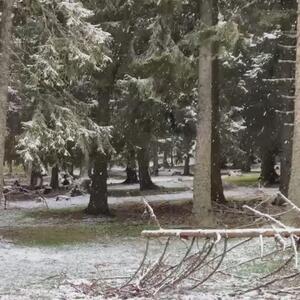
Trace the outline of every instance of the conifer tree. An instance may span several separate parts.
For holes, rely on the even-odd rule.
[[[4,161],[5,140],[6,134],[6,117],[8,101],[8,87],[10,79],[10,73],[9,69],[10,65],[10,54],[11,36],[12,18],[13,0],[3,0],[2,3],[1,26],[1,42],[0,47],[1,45],[0,67],[1,71],[0,78],[0,201],[2,197],[2,193],[4,178],[4,167],[3,169]]]

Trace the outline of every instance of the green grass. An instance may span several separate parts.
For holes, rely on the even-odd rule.
[[[239,186],[244,186],[248,187],[257,185],[260,174],[255,172],[251,172],[253,173],[246,173],[241,176],[232,176],[224,178],[224,182],[226,183],[233,184]]]
[[[56,209],[40,210],[34,210],[25,212],[23,216],[25,218],[32,218],[37,220],[56,219],[60,219],[61,221],[78,220],[82,220],[84,216],[86,216],[85,212],[84,214],[84,208],[86,207],[71,207],[67,208]]]
[[[145,224],[123,221],[117,218],[91,218],[92,223],[86,224],[81,222],[87,217],[82,208],[75,207],[77,208],[68,208],[32,211],[28,211],[23,214],[24,219],[30,218],[35,220],[34,223],[41,225],[18,227],[4,228],[0,230],[0,236],[6,239],[11,240],[17,244],[29,246],[55,246],[75,244],[90,242],[96,242],[100,240],[117,237],[138,237],[144,229],[154,228]]]
[[[90,242],[96,242],[104,238],[121,237],[136,237],[140,236],[142,230],[151,228],[149,226],[138,224],[138,225],[115,222],[108,222],[110,223],[105,223],[90,225],[55,226],[24,227],[20,228],[1,229],[0,234],[4,239],[12,240],[15,244],[30,246],[58,246],[80,244]]]
[[[239,269],[238,275],[243,276],[247,276],[250,274],[256,274],[262,276],[266,274],[269,274],[273,272],[281,266],[281,265],[280,261],[270,260],[266,261],[258,261],[255,263],[251,263],[241,267]]]
[[[138,189],[123,190],[123,189],[110,190],[108,191],[108,195],[112,197],[129,197],[140,196],[145,195],[145,196],[149,195],[168,194],[181,192],[189,190],[189,188],[185,187],[179,187],[169,188],[159,187],[158,189],[154,190],[145,191],[141,191]]]

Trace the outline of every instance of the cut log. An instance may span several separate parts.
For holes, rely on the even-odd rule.
[[[263,82],[280,83],[281,82],[295,82],[295,78],[271,78],[269,79],[262,79]]]
[[[281,95],[282,100],[283,99],[290,100],[294,101],[295,100],[295,96],[287,95]]]
[[[292,50],[296,50],[296,46],[290,45],[278,44],[279,47],[286,49]]]
[[[279,235],[283,237],[300,236],[300,228],[291,228],[285,229],[277,228],[279,229],[269,228],[251,228],[247,229],[208,229],[186,230],[172,229],[150,230],[146,230],[142,232],[142,236],[149,238],[170,237],[191,238],[195,237],[200,238],[217,238],[221,236],[223,238],[243,238],[266,237],[274,237]]]
[[[296,64],[296,61],[294,60],[287,60],[282,59],[278,60],[278,63],[282,63],[280,64],[287,63]]]

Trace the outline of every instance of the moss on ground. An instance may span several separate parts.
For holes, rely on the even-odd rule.
[[[260,276],[262,276],[273,273],[275,271],[282,265],[282,261],[274,260],[262,261],[258,260],[254,263],[247,264],[245,265],[240,267],[239,270],[238,275],[243,276],[247,276],[250,274],[256,274]]]
[[[55,219],[59,219],[62,221],[73,220],[75,221],[80,219],[80,220],[87,216],[84,212],[84,206],[80,207],[76,206],[78,207],[72,207],[57,209],[32,210],[24,213],[24,218],[32,218],[38,220]]]
[[[260,174],[257,172],[253,172],[251,173],[247,173],[243,174],[240,176],[232,176],[224,178],[224,182],[229,184],[233,184],[239,186],[251,187],[252,186],[257,186],[259,181]]]
[[[10,240],[19,245],[34,246],[58,246],[91,242],[96,242],[100,240],[117,237],[136,237],[140,236],[141,232],[146,229],[150,229],[150,227],[142,224],[126,224],[118,222],[108,222],[110,223],[105,223],[89,225],[84,225],[60,226],[40,226],[18,227],[6,229],[0,229],[0,235],[4,238]]]
[[[141,191],[138,189],[129,189],[131,190],[122,189],[108,190],[108,195],[112,197],[129,197],[140,196],[145,195],[143,196],[152,195],[167,194],[171,194],[186,191],[191,189],[187,187],[175,187],[171,188],[159,187],[158,189],[154,190],[145,191]]]

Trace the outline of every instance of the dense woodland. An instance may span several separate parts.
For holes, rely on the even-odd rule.
[[[179,181],[184,183],[186,178],[190,178],[191,186],[184,190],[192,191],[192,201],[187,223],[190,228],[216,228],[220,224],[226,225],[226,212],[236,206],[224,192],[232,177],[241,177],[256,173],[252,188],[260,190],[271,188],[279,192],[272,198],[273,204],[282,204],[282,198],[296,206],[300,206],[300,38],[300,26],[297,18],[298,4],[295,0],[129,0],[1,0],[0,113],[0,191],[6,208],[7,200],[14,202],[13,193],[39,193],[45,201],[58,195],[65,197],[88,195],[84,215],[113,217],[114,213],[109,201],[109,180],[116,179],[115,174],[121,170],[122,186],[139,186],[139,196],[163,194],[158,178],[177,176]],[[288,213],[284,224],[296,227],[300,224],[298,215]],[[158,221],[147,201],[146,206],[152,219]],[[173,226],[184,211],[179,209],[174,216]],[[145,282],[150,285],[157,268]],[[172,207],[167,218],[172,218]],[[239,196],[244,201],[242,189]],[[157,290],[165,288],[166,282]]]

